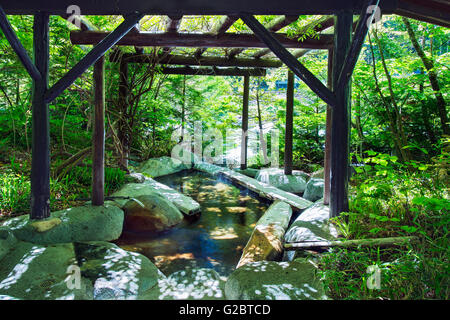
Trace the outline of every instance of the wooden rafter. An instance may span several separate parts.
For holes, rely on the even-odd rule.
[[[168,16],[166,20],[166,27],[165,32],[173,34],[174,33],[178,33],[178,29],[181,23],[182,18],[183,16],[179,15],[181,16]],[[163,49],[163,53],[165,54],[169,54],[173,49],[172,47],[164,47]]]
[[[219,37],[226,33],[233,24],[238,20],[238,16],[225,16],[216,24],[211,33],[217,37]],[[194,54],[195,57],[199,58],[208,48],[204,47],[201,47],[196,50]]]
[[[418,20],[427,22],[445,27],[450,28],[450,2],[446,0],[398,0],[398,9],[394,11],[396,14],[404,16]]]
[[[304,34],[313,27],[315,32],[321,32],[333,26],[334,24],[334,17],[321,17],[321,18],[315,21],[314,21],[302,28],[302,30],[299,34]],[[265,48],[267,49],[258,50],[253,56],[255,58],[260,58],[270,53],[270,49]]]
[[[120,58],[127,63],[154,63],[155,61],[159,64],[165,65],[204,66],[235,67],[245,67],[268,68],[278,68],[282,66],[282,62],[278,60],[261,59],[239,58],[230,59],[221,57],[204,57],[196,58],[191,56],[171,55],[165,55],[163,54],[155,57],[153,54],[125,54],[119,55],[115,54],[110,56],[110,62],[120,62]]]
[[[285,16],[278,17],[272,20],[265,25],[266,29],[271,32],[276,32],[296,21],[299,17],[300,16],[291,16],[283,15]],[[245,48],[234,48],[228,53],[228,57],[230,58],[234,58],[235,57],[244,51],[245,51]]]

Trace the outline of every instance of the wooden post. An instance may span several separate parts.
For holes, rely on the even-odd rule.
[[[127,106],[128,86],[128,64],[123,59],[120,61],[119,76],[119,104],[121,112],[121,117],[126,117]],[[120,162],[124,168],[128,168],[128,137],[126,131],[126,119],[122,118],[119,122],[119,138],[123,148],[121,157]]]
[[[330,171],[331,149],[331,138],[332,116],[332,106],[327,105],[326,119],[326,136],[325,145],[324,168],[324,204],[328,205],[330,201]],[[332,90],[333,70],[333,51],[334,50],[330,49],[328,55],[328,87]]]
[[[248,118],[249,96],[249,92],[250,76],[244,76],[244,82],[243,103],[242,126],[241,152],[241,170],[247,169],[247,155],[248,135]]]
[[[287,91],[286,105],[285,136],[284,166],[284,171],[285,175],[292,175],[293,155],[292,156],[293,148],[293,117],[294,95],[294,81],[295,81],[293,72],[289,70],[288,72]]]
[[[104,72],[104,57],[101,57],[94,65],[94,99],[95,101],[94,116],[93,145],[92,188],[92,205],[96,206],[100,206],[104,204],[104,160],[105,138],[105,113],[104,115],[105,107]]]
[[[34,63],[41,76],[40,80],[33,79],[32,106],[32,155],[31,178],[31,208],[30,219],[44,219],[50,217],[50,140],[49,109],[44,97],[48,86],[49,52],[49,15],[46,13],[39,13],[34,16],[34,33],[33,37],[34,57]]]
[[[332,111],[331,163],[330,217],[338,216],[342,212],[348,211],[348,189],[349,155],[351,95],[350,93],[351,87],[351,81],[344,86],[337,84],[339,76],[345,61],[347,53],[350,47],[352,32],[353,16],[351,11],[344,11],[337,14],[335,24],[335,37],[333,67],[333,88],[335,89],[336,103]]]

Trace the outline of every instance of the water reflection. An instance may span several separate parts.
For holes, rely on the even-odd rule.
[[[149,257],[162,272],[167,275],[187,267],[213,268],[222,275],[228,275],[233,271],[239,260],[242,250],[249,238],[255,224],[268,207],[268,203],[263,203],[261,199],[256,199],[247,193],[228,183],[214,178],[207,174],[195,171],[186,171],[155,179],[191,197],[201,204],[201,216],[185,218],[183,222],[173,229],[163,234],[148,234],[144,235],[130,234],[125,234],[116,242],[124,249],[141,253]]]

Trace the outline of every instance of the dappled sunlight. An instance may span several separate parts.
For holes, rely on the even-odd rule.
[[[43,254],[46,249],[45,247],[34,246],[15,266],[11,272],[0,282],[0,290],[5,290],[9,289],[12,285],[16,284],[29,268],[30,265],[34,259]]]
[[[238,238],[238,235],[237,235],[232,227],[228,228],[217,227],[216,229],[215,229],[211,232],[210,233],[211,238],[215,240],[225,240],[234,239]]]

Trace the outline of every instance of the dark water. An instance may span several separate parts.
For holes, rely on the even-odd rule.
[[[215,269],[220,275],[228,275],[234,270],[236,265],[256,223],[268,207],[268,203],[264,203],[262,199],[257,199],[244,190],[239,189],[228,182],[197,171],[185,171],[179,173],[158,178],[156,180],[175,189],[184,194],[191,197],[201,205],[201,215],[194,217],[185,217],[184,221],[170,231],[157,235],[143,235],[124,234],[116,243],[124,249],[141,253],[149,258],[164,274],[168,275],[176,271],[181,270],[188,266]]]

